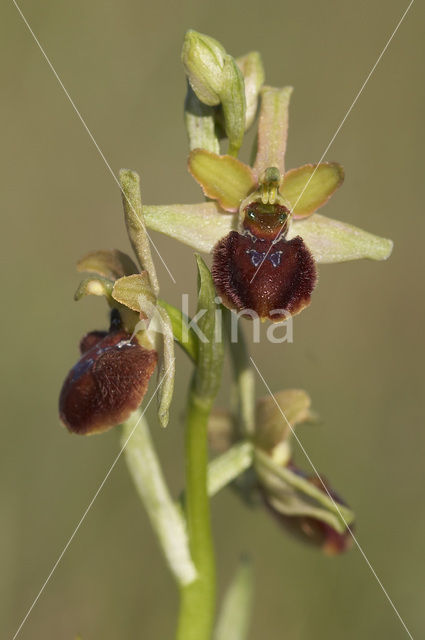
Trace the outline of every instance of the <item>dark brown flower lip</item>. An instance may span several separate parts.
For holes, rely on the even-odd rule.
[[[104,431],[126,420],[140,404],[146,392],[149,380],[157,364],[157,352],[141,346],[136,338],[121,329],[106,333],[97,331],[87,334],[81,342],[82,356],[70,371],[62,387],[59,402],[59,412],[62,423],[73,433],[88,434]]]
[[[317,279],[316,269],[313,257],[299,236],[288,241],[282,237],[279,241],[260,239],[250,233],[243,235],[233,230],[215,246],[213,256],[212,276],[218,293],[222,298],[225,305],[238,311],[249,310],[248,316],[253,317],[252,312],[261,318],[267,318],[275,322],[283,320],[299,312],[308,305]]]

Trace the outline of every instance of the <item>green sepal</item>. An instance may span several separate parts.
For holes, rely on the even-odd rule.
[[[287,142],[288,128],[288,115],[289,103],[293,88],[288,86],[281,89],[268,86],[264,86],[261,90],[261,103],[258,128],[257,149],[254,168],[259,179],[268,167],[277,167],[283,176],[285,168],[285,155]]]
[[[315,259],[319,263],[333,263],[344,262],[359,259],[385,260],[391,255],[393,244],[391,240],[377,236],[354,226],[318,214],[314,214],[307,218],[293,221],[286,238],[290,239],[296,236],[301,236]]]
[[[144,217],[147,225],[150,229],[164,234],[192,247],[196,250],[206,253],[210,253],[217,242],[231,231],[237,227],[237,216],[227,214],[221,210],[215,202],[204,202],[197,204],[156,205],[143,207]]]
[[[236,62],[241,71],[244,78],[246,106],[245,131],[252,125],[256,115],[258,106],[260,90],[264,82],[265,76],[264,68],[260,52],[254,51],[237,58]]]

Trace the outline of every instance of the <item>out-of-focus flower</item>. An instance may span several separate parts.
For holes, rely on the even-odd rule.
[[[289,515],[280,506],[279,502],[267,495],[266,491],[262,488],[262,493],[265,505],[276,521],[287,531],[300,540],[318,547],[328,555],[337,555],[352,548],[353,541],[351,533],[347,527],[342,531],[337,529],[322,518],[318,518],[311,514]],[[333,500],[339,509],[345,509],[346,505],[341,499],[330,487],[325,479],[305,474],[291,464],[288,468],[294,473],[302,477]],[[353,530],[353,524],[349,529]]]
[[[258,400],[256,406],[255,430],[250,440],[253,445],[253,468],[249,469],[234,484],[244,499],[251,504],[258,504],[258,495],[261,503],[282,527],[302,540],[320,548],[327,554],[336,554],[348,550],[352,539],[350,531],[353,525],[354,516],[352,512],[322,477],[307,474],[294,465],[291,439],[293,431],[300,424],[317,421],[317,416],[311,411],[311,399],[305,391],[298,389],[288,389]],[[213,449],[222,452],[227,450],[239,440],[236,417],[229,411],[217,410],[211,416],[209,427],[209,441]]]

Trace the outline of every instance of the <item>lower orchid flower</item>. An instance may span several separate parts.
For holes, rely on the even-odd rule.
[[[70,371],[62,387],[59,403],[59,412],[62,423],[72,432],[84,435],[102,432],[128,419],[141,403],[146,392],[149,380],[159,362],[158,416],[162,425],[166,427],[174,382],[174,370],[173,331],[167,311],[157,298],[158,290],[157,280],[142,217],[138,175],[125,170],[120,173],[126,221],[130,237],[141,268],[141,272],[129,256],[118,250],[104,250],[92,252],[80,260],[77,266],[78,270],[91,273],[80,284],[75,295],[76,301],[88,295],[104,296],[112,311],[109,331],[93,331],[84,336],[80,343],[81,358]]]

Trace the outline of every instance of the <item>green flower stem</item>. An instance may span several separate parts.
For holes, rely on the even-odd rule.
[[[181,588],[181,604],[177,640],[209,640],[213,626],[215,607],[215,564],[211,528],[209,500],[207,490],[207,465],[208,461],[207,442],[207,425],[212,403],[200,398],[192,387],[189,398],[186,434],[186,493],[185,506],[191,554],[199,577],[196,581]]]
[[[205,312],[197,324],[208,341],[199,341],[198,360],[188,398],[185,450],[186,454],[186,474],[185,507],[190,550],[199,578],[181,589],[181,604],[177,635],[177,640],[210,640],[213,626],[215,607],[215,565],[212,539],[207,479],[208,456],[207,441],[207,428],[209,416],[220,384],[223,355],[223,344],[216,339],[216,314],[215,291],[210,272],[201,258],[197,255],[198,269],[198,310]]]

